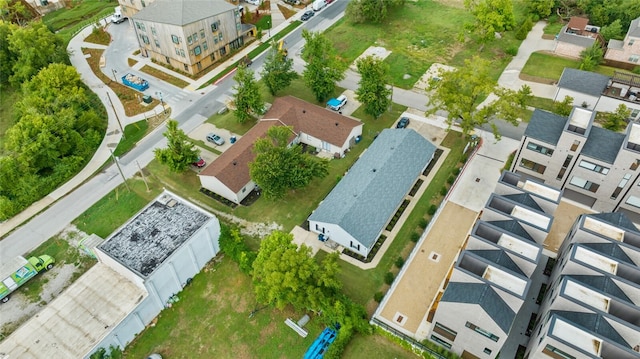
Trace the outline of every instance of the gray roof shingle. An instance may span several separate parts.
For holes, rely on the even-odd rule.
[[[610,77],[596,73],[569,68],[565,68],[558,83],[558,87],[594,96],[600,96],[610,80]]]
[[[588,214],[588,215],[618,227],[622,228],[626,230],[631,231],[638,233],[639,231],[637,227],[633,223],[624,213],[618,212],[606,212],[604,213]]]
[[[624,141],[626,135],[602,128],[593,125],[587,139],[580,154],[612,164],[613,164]]]
[[[595,41],[595,38],[592,37],[582,36],[575,34],[567,33],[566,30],[567,26],[564,26],[558,35],[558,42],[564,42],[576,45],[585,48],[591,47]]]
[[[223,0],[156,0],[144,8],[133,16],[134,20],[141,20],[174,25],[182,26],[236,9],[237,7]]]
[[[632,300],[618,287],[611,277],[598,275],[570,275],[568,276],[586,285],[599,290],[607,294],[629,303],[634,304]]]
[[[311,215],[308,220],[337,224],[367,248],[371,248],[376,241],[377,237],[411,188],[420,174],[433,157],[436,147],[412,129],[386,129],[381,132],[375,140]]]
[[[503,195],[503,197],[507,198],[513,201],[521,204],[530,208],[544,213],[544,211],[538,204],[531,196],[529,193],[521,193],[519,194]]]
[[[515,234],[519,236],[532,242],[536,243],[529,233],[524,229],[518,221],[514,220],[504,220],[502,221],[491,221],[486,223],[490,223],[489,224],[502,229],[510,233]]]
[[[500,266],[520,275],[525,276],[525,274],[515,262],[511,258],[504,250],[500,249],[494,250],[469,250],[469,252],[473,253],[494,263]]]
[[[528,125],[525,131],[525,136],[556,146],[564,129],[567,119],[567,118],[550,112],[538,109],[535,109]]]
[[[595,333],[621,345],[625,347],[632,347],[624,339],[608,322],[602,315],[593,313],[585,313],[566,311],[558,311],[552,310],[551,315],[557,315],[593,333]]]
[[[636,265],[626,253],[622,250],[618,244],[614,243],[583,243],[584,246],[595,250],[601,253],[614,258],[631,265],[634,266]]]
[[[627,35],[633,37],[640,37],[640,17],[639,17],[635,19],[631,21],[631,22]]]
[[[450,282],[443,294],[441,301],[446,302],[452,302],[474,304],[479,304],[491,319],[506,333],[508,334],[516,314],[493,289],[489,284],[481,283],[472,283]]]

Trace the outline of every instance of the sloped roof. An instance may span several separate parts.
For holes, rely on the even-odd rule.
[[[256,140],[266,136],[268,128],[272,126],[291,126],[296,134],[305,133],[341,148],[349,139],[349,135],[356,126],[363,126],[361,122],[291,96],[287,96],[275,99],[269,111],[264,115],[262,119],[223,153],[200,172],[199,176],[211,176],[215,177],[233,191],[238,193],[250,180],[249,165],[255,158],[253,151],[253,146]]]
[[[579,35],[566,32],[568,26],[564,26],[559,33],[557,41],[562,42],[568,43],[579,46],[584,48],[588,48],[592,46],[596,39],[593,37]]]
[[[204,169],[200,172],[199,176],[210,176],[215,177],[224,184],[231,190],[237,193],[250,181],[249,166],[247,165],[255,159],[255,155],[253,151],[253,145],[257,139],[266,136],[268,128],[275,125],[281,125],[281,122],[274,120],[261,120],[224,152]]]
[[[511,309],[489,284],[483,283],[472,283],[450,282],[443,294],[441,301],[446,302],[452,302],[474,304],[478,304],[499,327],[506,333],[508,333],[515,318],[516,313]]]
[[[511,271],[520,275],[527,276],[520,268],[503,249],[487,250],[478,250],[468,250],[468,251],[488,260],[494,263]]]
[[[589,216],[602,220],[608,223],[621,228],[627,230],[635,232],[639,232],[638,228],[632,222],[624,213],[620,212],[603,212],[605,213],[586,214]]]
[[[632,20],[628,31],[627,36],[636,37],[640,37],[640,17],[637,18],[633,20]]]
[[[558,83],[558,87],[582,93],[593,96],[600,96],[610,80],[610,77],[593,72],[584,71],[571,68],[565,68]]]
[[[617,243],[608,242],[610,243],[583,243],[584,246],[595,250],[603,254],[610,256],[628,264],[635,266],[636,264],[631,259],[620,247]]]
[[[524,135],[533,139],[539,140],[552,145],[557,145],[566,124],[567,118],[550,112],[538,109],[535,109],[528,125],[525,131]]]
[[[503,197],[507,198],[513,201],[521,204],[527,207],[544,213],[544,211],[532,197],[529,193],[521,193],[517,194],[503,195]]]
[[[276,98],[271,108],[263,117],[265,119],[277,119],[288,126],[292,126],[296,133],[304,133],[320,139],[338,147],[342,147],[349,137],[353,129],[363,124],[360,121],[344,116],[338,113],[312,104],[292,96],[286,96],[284,97]]]
[[[155,0],[132,17],[135,20],[141,20],[180,26],[186,25],[230,11],[237,9],[237,7],[223,0]]]
[[[596,159],[601,160],[608,163],[613,164],[625,139],[625,134],[615,132],[602,128],[593,125],[583,147],[581,154]]]
[[[581,17],[577,17],[573,16],[575,17],[571,17],[567,25],[568,28],[572,29],[581,30],[579,31],[585,30],[589,22],[588,18]]]
[[[312,214],[308,220],[313,221],[337,224],[367,248],[371,248],[380,233],[418,177],[433,157],[436,147],[412,129],[384,129],[364,153]]]
[[[593,313],[588,313],[565,311],[551,310],[550,315],[556,315],[582,328],[586,330],[604,337],[625,347],[630,348],[631,346],[624,339],[608,322],[602,315]]]
[[[634,304],[632,300],[619,288],[612,278],[608,276],[596,275],[568,275],[568,277],[572,278],[586,285],[599,290],[631,304]]]
[[[534,243],[536,243],[529,233],[525,230],[517,220],[510,219],[510,220],[495,221],[491,221],[485,222],[502,229],[510,233],[515,234]]]

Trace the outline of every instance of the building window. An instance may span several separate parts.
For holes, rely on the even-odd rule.
[[[443,325],[438,322],[436,322],[434,326],[434,332],[451,341],[455,341],[456,335],[457,337],[457,332]]]
[[[141,35],[142,41],[146,44],[150,44],[150,42],[148,36],[144,35]]]
[[[628,60],[629,62],[638,63],[639,59],[640,61],[640,56],[636,55],[631,55]]]
[[[146,7],[146,4],[144,0],[141,0],[142,7]]]
[[[192,36],[188,36],[187,39],[188,44],[191,45],[193,43],[193,39]]]
[[[220,55],[223,56],[226,54],[226,49],[227,48],[223,47],[221,48],[220,49]]]
[[[154,42],[156,47],[160,47],[160,42],[156,39],[154,39]]]
[[[628,43],[629,46],[632,46],[634,44],[635,40],[636,39],[630,39]]]
[[[214,39],[214,44],[218,44],[218,42],[219,42],[217,37],[214,37],[213,41]]]
[[[179,56],[180,56],[180,49],[179,48],[175,48],[176,55]]]
[[[142,30],[143,24],[139,22],[135,22],[136,28],[140,30]]]
[[[194,49],[194,54],[197,56],[201,54],[202,53],[201,46],[196,46]]]
[[[545,174],[544,173],[546,169],[546,166],[544,166],[535,162],[522,158],[520,164],[520,166],[536,172],[541,174]]]
[[[153,35],[157,35],[157,33],[155,27],[152,26],[151,29],[151,31]]]
[[[165,59],[166,63],[170,64],[170,58],[167,56],[165,56]]]
[[[218,39],[219,41],[223,41],[223,34],[221,33],[218,34]]]
[[[640,164],[640,160],[636,159],[630,166],[630,170],[636,170]]]
[[[202,46],[203,50],[206,50],[204,51],[208,50],[208,46],[207,41],[203,41]]]
[[[638,197],[633,196],[629,196],[625,203],[626,203],[632,206],[640,208],[640,198]]]
[[[549,156],[553,155],[553,150],[543,146],[537,144],[530,141],[527,145],[527,149]]]
[[[212,62],[215,61],[215,53],[213,53],[210,55],[210,59]]]
[[[200,32],[200,36],[203,40],[205,38],[205,34],[204,29],[201,29]]]
[[[198,33],[196,32],[192,35],[193,37],[193,41],[196,42],[198,41]]]
[[[599,185],[590,181],[586,180],[583,179],[576,176],[573,176],[570,181],[570,184],[584,189],[595,193],[598,189]]]
[[[452,345],[449,343],[433,335],[430,338],[431,340],[448,349],[451,349]]]
[[[183,49],[180,49],[180,55],[181,57],[185,57],[185,53]]]
[[[632,111],[630,115],[630,118],[634,119],[640,114],[640,110],[638,109],[632,109]]]
[[[575,152],[580,144],[580,141],[576,140],[575,140],[570,148],[570,152],[571,151]]]
[[[179,44],[180,42],[180,41],[179,37],[175,35],[171,35],[172,41],[175,44]]]
[[[547,344],[543,350],[542,353],[543,353],[555,359],[575,359],[575,357],[556,348],[551,345]]]
[[[621,191],[627,184],[630,178],[631,178],[631,174],[625,174],[623,178],[620,182],[618,186],[614,191],[611,197],[612,198],[614,199],[617,198],[617,197]]]
[[[565,160],[560,171],[559,172],[556,178],[557,180],[561,180],[563,178],[566,171],[566,170],[570,164],[573,157],[572,155],[568,155]]]
[[[486,354],[490,355],[492,352],[493,351],[488,348],[484,348],[483,352]]]
[[[184,71],[188,71],[188,67],[187,64],[183,64],[184,70]]]
[[[475,325],[469,322],[466,322],[465,326],[486,337],[490,339],[495,342],[499,341],[499,337]]]
[[[219,21],[217,21],[212,24],[211,23],[211,28],[212,32],[214,32],[218,31],[219,27]]]
[[[609,168],[605,167],[586,161],[582,160],[579,164],[580,167],[585,168],[598,173],[604,174],[608,174],[609,170]]]

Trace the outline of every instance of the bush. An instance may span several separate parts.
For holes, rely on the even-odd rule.
[[[428,208],[427,213],[427,214],[431,216],[435,214],[437,210],[437,206],[434,204],[433,204]]]
[[[404,265],[405,261],[403,257],[399,256],[396,260],[395,262],[395,266],[400,269]]]
[[[443,186],[440,191],[440,195],[445,196],[447,194],[448,190],[446,186]]]
[[[378,303],[380,303],[382,300],[384,296],[384,293],[380,291],[379,291],[374,294],[374,300]]]
[[[416,232],[412,232],[410,237],[411,241],[415,243],[416,242],[420,239],[420,234]]]
[[[456,178],[456,176],[452,174],[453,175],[450,175],[447,179],[447,183],[451,185],[452,184],[455,182]]]
[[[505,51],[506,53],[511,56],[516,56],[519,48],[516,46],[510,46],[505,49]]]
[[[384,282],[387,284],[391,285],[393,283],[394,279],[394,274],[391,272],[387,272],[384,277]]]
[[[533,27],[533,22],[530,17],[527,17],[520,26],[516,33],[516,39],[520,40],[524,40]]]
[[[631,71],[636,74],[640,74],[640,66],[637,66]]]
[[[419,223],[419,227],[424,230],[428,225],[429,223],[429,221],[425,218],[424,217],[420,219]]]
[[[453,175],[458,176],[460,174],[461,170],[461,168],[459,167],[457,167],[452,171]]]
[[[219,239],[220,249],[229,256],[232,260],[238,264],[242,272],[249,274],[251,271],[253,262],[257,256],[256,252],[250,250],[247,246],[238,229],[232,229],[228,226],[224,224],[221,224],[221,233]]]

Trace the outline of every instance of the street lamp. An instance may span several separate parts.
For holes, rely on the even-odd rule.
[[[268,35],[270,39],[271,35],[270,37],[271,22],[271,19],[268,19],[267,21],[268,31]]]
[[[114,81],[117,82],[117,78],[116,76],[117,70],[113,69],[112,68],[112,72],[114,79]]]
[[[160,99],[163,110],[163,113],[167,114],[166,113],[165,107],[162,95],[162,92],[160,91],[156,91],[155,93],[159,98]]]

